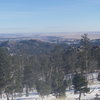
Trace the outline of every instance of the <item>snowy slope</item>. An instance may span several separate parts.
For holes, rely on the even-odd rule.
[[[24,93],[22,96],[23,97],[17,97],[13,99],[16,100],[78,100],[78,98],[79,94],[74,94],[74,90],[73,89],[71,90],[66,90],[66,97],[65,98],[61,98],[57,99],[52,95],[47,96],[49,97],[44,96],[46,97],[42,98],[36,93],[30,93],[30,94],[27,98]],[[98,81],[95,81],[95,82],[87,86],[90,88],[90,92],[84,95],[83,93],[82,95],[81,99],[82,97],[82,100],[94,100],[94,99],[98,93],[99,96],[100,94],[100,85]],[[0,100],[6,100],[7,100],[5,95],[3,96],[6,98],[2,98],[2,99],[0,97]]]

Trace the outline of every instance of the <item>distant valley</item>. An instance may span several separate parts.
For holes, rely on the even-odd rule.
[[[39,41],[51,43],[64,44],[70,45],[73,44],[71,45],[79,44],[81,36],[85,33],[86,34],[88,34],[88,36],[91,40],[93,44],[98,45],[100,44],[100,32],[80,32],[76,33],[72,32],[74,33],[26,33],[28,34],[20,33],[21,34],[17,33],[12,34],[14,33],[2,34],[0,34],[0,41],[1,43],[5,41],[9,41],[13,42],[22,41],[34,40]]]
[[[100,32],[76,32],[78,33],[72,32],[68,32],[70,33],[66,32],[65,33],[64,32],[60,33],[4,33],[6,34],[0,33],[0,41],[11,40],[24,40],[37,39],[49,42],[61,41],[65,41],[67,38],[67,40],[70,39],[71,40],[76,39],[80,39],[81,37],[81,35],[86,34],[88,34],[88,37],[91,39],[100,39]]]

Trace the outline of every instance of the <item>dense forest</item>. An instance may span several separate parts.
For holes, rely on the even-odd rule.
[[[100,68],[100,46],[98,45],[94,45],[89,38],[87,34],[84,34],[81,39],[78,45],[71,45],[47,43],[38,41],[38,44],[35,40],[25,41],[21,41],[20,44],[15,45],[14,41],[8,48],[8,42],[3,42],[0,46],[0,92],[1,98],[3,93],[5,93],[7,97],[7,100],[9,100],[9,96],[12,96],[12,100],[13,100],[13,96],[17,93],[23,93],[25,90],[26,96],[28,96],[30,91],[36,90],[41,97],[45,96],[46,95],[52,94],[57,97],[65,95],[66,89],[71,84],[72,84],[75,90],[75,92],[79,91],[80,95],[79,100],[81,96],[81,93],[85,93],[89,91],[89,88],[87,87],[88,81],[85,76],[89,73],[97,71],[99,72]],[[72,81],[69,79],[67,79],[67,77],[70,73],[73,76]]]

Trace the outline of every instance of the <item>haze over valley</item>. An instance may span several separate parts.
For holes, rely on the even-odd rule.
[[[100,0],[0,0],[0,100],[100,100]]]
[[[83,34],[88,34],[89,38],[92,39],[100,39],[100,32],[52,32],[50,33],[6,33],[4,34],[0,33],[0,41],[2,41],[6,40],[4,41],[9,40],[23,40],[27,39],[25,40],[33,39],[37,39],[47,41],[54,40],[58,40],[62,41],[60,40],[71,39],[80,39]]]

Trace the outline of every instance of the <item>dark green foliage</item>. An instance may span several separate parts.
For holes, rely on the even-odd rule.
[[[23,77],[23,84],[26,89],[26,96],[28,96],[29,88],[31,89],[34,85],[34,79],[32,66],[24,66]]]
[[[66,80],[64,80],[64,73],[59,67],[55,67],[57,68],[54,68],[52,73],[51,80],[52,91],[55,95],[56,96],[61,96],[65,95],[65,93],[67,85]]]
[[[22,73],[20,71],[16,73],[16,76],[14,80],[16,81],[12,83],[14,84],[14,85],[13,89],[15,93],[17,92],[18,93],[23,92],[23,86]]]
[[[88,82],[86,80],[85,76],[84,76],[81,74],[77,74],[79,73],[75,74],[73,79],[72,82],[76,93],[77,92],[85,93],[89,92],[89,88],[87,88]]]
[[[33,68],[32,70],[31,66],[25,66],[24,69],[24,75],[23,80],[25,85],[28,85],[30,88],[32,80],[35,80],[31,78],[34,78],[32,77],[33,73],[32,75],[33,71]]]
[[[2,92],[5,92],[7,97],[7,100],[9,100],[8,91],[10,87],[12,87],[11,82],[12,84],[12,76],[11,78],[12,74],[11,71],[12,67],[11,69],[10,59],[10,55],[8,54],[8,50],[5,48],[0,48],[0,92],[2,95]],[[12,88],[11,88],[9,92],[10,94],[12,92]]]
[[[42,80],[38,80],[36,83],[36,89],[38,93],[42,96],[49,95],[51,92],[51,88],[50,84],[49,84],[46,82]]]
[[[22,83],[23,75],[23,70],[22,66],[23,66],[22,62],[22,58],[20,56],[14,55],[12,56],[11,57],[11,64],[12,68],[11,72],[13,73],[12,79],[12,83],[11,83],[13,90],[14,94],[16,91],[18,93],[23,91],[23,83],[22,85],[23,81]]]
[[[78,65],[81,65],[82,71],[88,71],[89,73],[89,69],[88,68],[90,67],[89,64],[91,60],[91,46],[90,39],[89,39],[87,34],[84,34],[82,37],[80,44],[81,44],[79,55],[79,62],[80,64]]]
[[[9,59],[10,61],[9,56],[6,49],[4,48],[0,48],[0,89],[2,89],[10,84],[11,76],[10,78],[11,72],[10,63]]]
[[[91,43],[90,39],[89,39],[87,34],[84,34],[82,37],[80,44],[81,43],[79,54],[78,53],[79,59],[79,65],[81,65],[81,71],[83,71],[88,72],[86,73],[93,72],[95,70],[96,70],[98,62],[97,61],[94,56],[92,51],[93,49],[93,45],[91,45]],[[95,53],[96,53],[96,52],[95,51]]]
[[[51,77],[51,81],[52,91],[55,95],[56,96],[63,96],[65,93],[65,89],[66,91],[67,84],[65,84],[66,82],[64,79],[65,73],[64,68],[64,64],[63,57],[64,49],[62,47],[58,46],[56,48],[55,46],[55,50],[54,48],[52,55],[53,54],[51,58],[51,62],[53,69]]]
[[[90,91],[91,90],[87,87],[88,83],[86,80],[85,76],[83,76],[83,74],[76,73],[73,78],[72,83],[73,84],[75,93],[79,92],[79,100],[81,99],[81,93],[86,93]]]
[[[96,46],[92,48],[92,55],[97,62],[98,62],[96,67],[97,67],[98,70],[100,70],[100,45],[99,47],[97,46]]]
[[[95,48],[91,45],[91,41],[89,39],[86,34],[82,36],[82,38],[80,44],[76,45],[69,45],[71,46],[60,44],[53,44],[39,41],[35,40],[31,40],[16,42],[9,42],[11,41],[4,42],[5,47],[9,47],[9,53],[7,49],[1,48],[0,49],[0,92],[5,91],[7,95],[10,94],[23,92],[23,89],[26,89],[26,94],[28,97],[28,92],[32,89],[36,89],[41,96],[49,95],[51,93],[55,95],[56,97],[65,95],[66,89],[68,85],[69,84],[73,83],[76,92],[84,93],[89,91],[88,87],[87,89],[87,84],[88,84],[85,78],[85,75],[90,72],[94,72],[97,69],[99,69],[100,61],[100,47]],[[68,73],[69,74],[73,75],[72,74],[76,73],[77,72],[74,77],[72,82],[72,79],[68,80],[66,78]],[[98,63],[98,67],[96,66]]]

